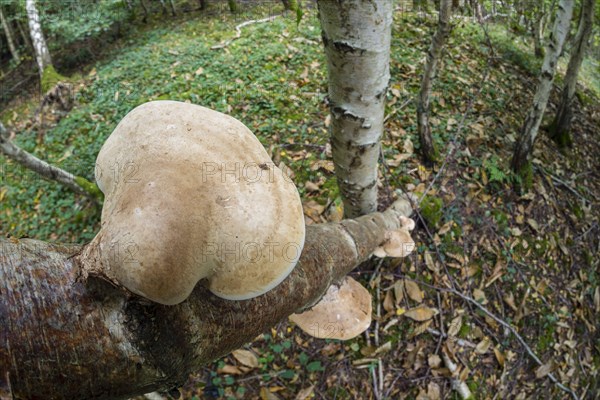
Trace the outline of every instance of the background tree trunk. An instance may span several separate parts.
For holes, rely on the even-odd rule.
[[[2,25],[8,45],[11,54],[16,63],[16,64],[20,63],[20,57],[17,48],[15,44],[14,37],[12,30],[9,24],[4,15],[2,8],[0,6],[0,22]]]
[[[31,38],[41,78],[42,78],[47,67],[52,66],[52,63],[50,55],[41,27],[39,14],[35,4],[35,0],[26,0],[26,8]]]
[[[102,195],[97,186],[93,183],[82,177],[76,176],[58,167],[51,165],[20,148],[13,143],[8,137],[7,131],[1,122],[0,124],[0,152],[7,157],[29,169],[46,179],[60,183],[76,193],[81,194],[96,202],[101,199]]]
[[[545,30],[546,20],[546,16],[547,12],[544,0],[538,0],[537,10],[536,15],[533,22],[534,26],[533,27],[534,51],[536,57],[541,58],[545,55],[544,49],[543,38]]]
[[[557,113],[553,122],[550,128],[550,137],[561,147],[571,145],[572,141],[570,133],[570,128],[572,116],[572,106],[575,95],[577,82],[579,71],[586,53],[593,28],[593,24],[595,0],[584,0],[582,4],[578,31],[574,40],[574,44],[571,53],[567,71],[565,77],[561,98]]]
[[[537,89],[532,106],[529,111],[522,128],[514,150],[512,161],[512,169],[521,176],[524,180],[523,185],[528,186],[530,171],[529,158],[533,149],[533,145],[539,129],[551,90],[558,60],[567,35],[568,34],[574,6],[574,0],[560,0],[556,18],[552,31],[548,41],[548,45],[544,59]]]
[[[359,263],[365,260],[385,239],[386,230],[399,228],[401,215],[408,216],[411,211],[409,202],[401,198],[387,211],[337,223],[308,226],[305,245],[299,262],[288,278],[274,289],[259,297],[245,301],[229,301],[214,296],[200,283],[187,300],[173,307],[155,304],[112,286],[100,279],[87,275],[87,271],[99,268],[102,260],[94,243],[83,248],[50,244],[28,239],[18,240],[0,239],[0,396],[23,398],[82,399],[112,399],[125,398],[158,390],[167,390],[184,383],[191,372],[241,346],[289,315],[311,306],[321,298],[332,282],[337,282]]]
[[[426,164],[432,164],[437,158],[437,154],[431,133],[429,122],[430,104],[430,98],[433,80],[436,70],[436,66],[440,57],[451,28],[450,23],[452,0],[442,0],[440,7],[438,27],[433,37],[431,45],[427,54],[427,59],[423,75],[418,99],[417,110],[418,134],[419,132],[422,156]]]
[[[377,207],[377,169],[380,150],[380,138],[382,134],[386,93],[390,77],[389,66],[392,14],[393,9],[391,0],[379,0],[367,2],[360,0],[351,0],[342,2],[321,0],[317,2],[322,30],[322,36],[327,59],[329,78],[329,96],[331,115],[331,125],[330,129],[333,158],[338,183],[344,204],[345,217],[353,217],[375,211]]]
[[[235,0],[228,0],[228,6],[231,13],[233,13],[237,12],[237,4]]]

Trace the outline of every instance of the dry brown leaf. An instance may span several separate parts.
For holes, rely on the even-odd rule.
[[[262,387],[260,391],[260,396],[261,400],[280,400],[280,397],[270,391],[271,390],[265,387]]]
[[[309,398],[313,395],[314,389],[314,385],[312,385],[308,387],[303,389],[298,392],[295,398],[295,400],[305,400]]]
[[[238,367],[231,365],[226,364],[221,368],[219,368],[217,372],[221,374],[225,374],[240,375],[244,373],[244,372],[239,369]]]
[[[239,362],[243,365],[249,367],[254,368],[258,367],[258,360],[255,354],[250,351],[242,349],[239,349],[232,352],[233,357]]]
[[[432,319],[426,321],[419,324],[414,330],[410,336],[411,339],[420,335],[426,332],[427,330],[431,325],[433,321]]]
[[[553,364],[552,360],[549,362],[538,367],[535,372],[536,378],[539,379],[544,377],[551,373],[553,369]]]
[[[502,352],[497,348],[493,348],[494,353],[497,360],[500,366],[504,368],[505,362],[505,358]]]
[[[403,315],[409,318],[419,322],[426,321],[432,318],[437,314],[436,310],[430,308],[425,306],[418,306],[420,307],[413,308],[406,311]]]
[[[491,342],[488,337],[486,337],[479,343],[478,343],[475,349],[475,352],[479,354],[486,354],[491,344]]]
[[[394,310],[395,309],[395,305],[393,297],[393,293],[392,290],[388,290],[386,293],[383,304],[384,309],[389,312]]]
[[[459,332],[462,326],[462,317],[463,316],[459,315],[452,320],[448,328],[447,333],[450,336],[456,336]]]
[[[423,293],[420,289],[418,284],[412,281],[406,280],[404,280],[404,284],[408,295],[412,300],[420,304],[423,300]]]
[[[479,303],[483,305],[487,304],[487,302],[488,302],[484,292],[482,290],[478,289],[474,289],[473,292],[473,298]]]
[[[404,284],[403,280],[399,280],[394,283],[394,287],[395,305],[397,306],[403,300],[404,296],[404,290],[403,288]]]
[[[306,181],[304,184],[304,186],[307,192],[318,192],[319,190],[319,186],[316,184],[310,181]]]
[[[432,253],[427,252],[426,254],[425,252],[425,262],[428,269],[433,272],[437,274],[439,273],[439,268],[436,263],[435,263],[431,254]]]
[[[434,369],[438,369],[441,365],[442,361],[440,357],[436,354],[433,354],[428,357],[428,364],[430,368]]]

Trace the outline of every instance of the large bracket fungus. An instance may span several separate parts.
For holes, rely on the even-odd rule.
[[[259,141],[246,126],[234,118],[200,106],[172,101],[154,101],[139,106],[126,115],[104,144],[97,158],[96,179],[105,197],[101,220],[101,230],[86,251],[95,252],[102,269],[88,271],[106,278],[149,300],[168,305],[180,303],[186,299],[200,280],[205,279],[211,292],[224,299],[243,300],[258,296],[270,290],[284,280],[296,265],[304,244],[305,228],[300,198],[294,183],[276,167]]]

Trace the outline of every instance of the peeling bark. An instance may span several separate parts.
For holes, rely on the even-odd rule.
[[[11,29],[9,24],[5,17],[1,7],[0,8],[0,22],[2,25],[11,55],[17,64],[20,63],[20,56],[14,41],[14,36]]]
[[[450,22],[452,4],[452,0],[442,0],[440,6],[438,27],[433,37],[431,45],[427,54],[427,59],[422,79],[417,108],[417,113],[418,131],[420,139],[422,156],[426,164],[430,164],[434,163],[437,157],[437,152],[434,145],[429,123],[430,105],[430,101],[433,79],[436,72],[436,67],[442,51],[451,29]]]
[[[511,165],[513,170],[517,173],[522,173],[527,167],[534,143],[536,137],[545,111],[552,86],[558,59],[561,53],[569,28],[574,6],[574,0],[560,0],[556,18],[548,43],[540,75],[537,90],[533,102],[522,127],[521,132],[515,147]]]
[[[380,138],[382,134],[386,93],[390,77],[389,68],[391,29],[393,9],[391,0],[364,1],[360,0],[353,0],[341,2],[320,0],[318,5],[323,41],[327,59],[329,78],[329,96],[331,115],[331,126],[330,130],[333,158],[337,178],[344,204],[345,217],[353,217],[375,211],[377,204],[377,169],[380,150]]]
[[[86,180],[85,178],[76,176],[62,169],[52,165],[38,158],[15,145],[8,137],[6,128],[0,122],[0,152],[7,157],[29,169],[35,172],[46,179],[60,183],[76,193],[84,195],[94,201],[98,201],[101,195],[96,185]]]
[[[50,54],[42,31],[39,14],[34,0],[26,0],[26,8],[32,43],[35,53],[36,60],[40,73],[40,77],[43,77],[43,74],[46,68],[52,65]]]
[[[93,276],[85,277],[85,272],[98,267],[98,249],[89,245],[85,247],[54,245],[30,239],[14,240],[0,239],[0,395],[34,399],[117,399],[175,387],[184,383],[191,372],[241,346],[289,315],[312,306],[320,299],[332,282],[338,281],[373,252],[385,239],[385,231],[401,227],[400,216],[411,214],[410,202],[402,198],[386,211],[336,223],[308,226],[305,246],[298,265],[286,280],[266,294],[247,301],[228,301],[215,296],[200,282],[186,301],[175,306],[164,306],[151,303]]]
[[[561,146],[569,146],[572,142],[570,132],[570,128],[572,116],[572,106],[576,91],[578,75],[589,44],[590,37],[593,29],[593,24],[595,0],[584,0],[582,5],[578,30],[575,38],[565,78],[559,106],[558,110],[550,129],[550,136],[555,142]]]

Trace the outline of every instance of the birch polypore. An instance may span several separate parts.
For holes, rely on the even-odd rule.
[[[380,150],[380,138],[382,134],[386,93],[390,77],[389,70],[389,60],[393,9],[391,0],[365,1],[361,0],[337,1],[329,1],[319,0],[318,4],[323,40],[328,66],[329,96],[331,115],[331,138],[332,152],[336,175],[344,203],[344,213],[346,217],[353,217],[375,211],[377,207],[377,169]]]
[[[101,267],[90,265],[90,272],[102,275],[139,295],[158,303],[169,305],[180,303],[188,297],[199,280],[206,279],[209,290],[220,297],[231,300],[243,300],[258,296],[272,289],[287,277],[298,261],[304,242],[305,229],[302,206],[298,192],[292,181],[275,166],[259,141],[245,125],[230,116],[196,105],[171,101],[156,101],[141,105],[125,116],[104,144],[97,158],[96,179],[105,196],[101,220],[101,230],[87,249],[88,254],[97,252]]]
[[[309,310],[299,314],[294,314],[289,318],[306,333],[316,338],[327,339],[349,340],[361,334],[370,326],[372,313],[371,294],[359,283],[350,277],[345,277],[341,284],[335,284],[331,285],[321,300]]]

